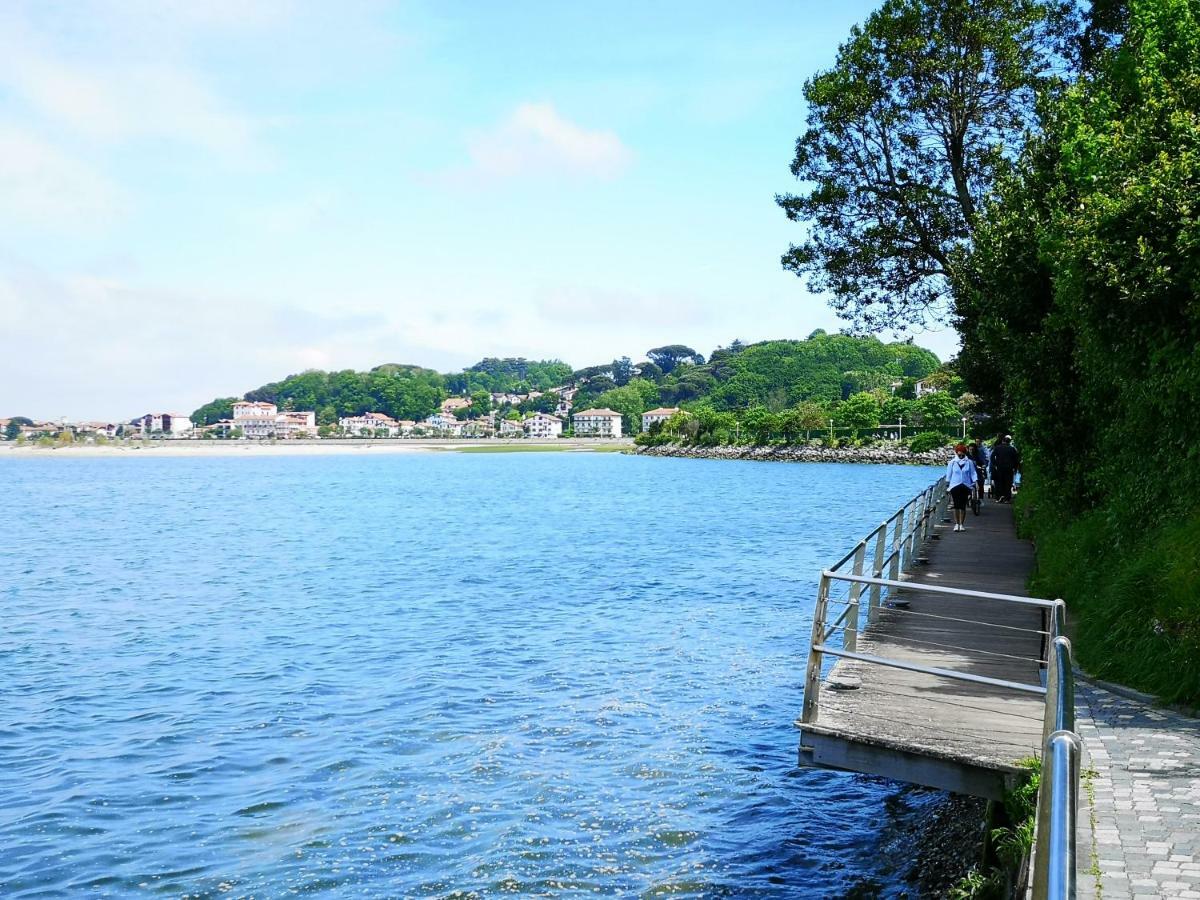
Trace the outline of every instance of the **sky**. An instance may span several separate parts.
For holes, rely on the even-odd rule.
[[[188,412],[216,396],[233,396],[307,368],[364,369],[392,361],[454,371],[489,356],[561,359],[578,368],[680,342],[706,354],[731,341],[805,337],[817,327],[835,332],[842,323],[778,259],[802,233],[774,203],[774,195],[799,189],[788,169],[804,121],[803,82],[831,62],[851,26],[868,16],[875,2],[612,3],[311,0],[7,0],[0,7],[0,415],[122,420],[151,411]],[[955,353],[958,339],[950,329],[913,335],[943,359]]]

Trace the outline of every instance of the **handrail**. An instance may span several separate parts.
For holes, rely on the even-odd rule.
[[[1046,608],[1056,608],[1062,604],[1061,600],[1049,600],[960,588],[953,588],[945,586],[892,580],[847,574],[839,574],[826,569],[822,574],[834,580],[883,585],[899,590],[915,590],[925,593],[939,593],[983,599],[1002,600],[1019,604],[1038,606]]]
[[[1069,639],[1061,634],[1065,627],[1065,605],[1059,600],[1053,613],[1051,627],[1052,639],[1048,656],[1046,709],[1043,727],[1043,747],[1041,781],[1038,794],[1036,846],[1033,863],[1033,895],[1036,900],[1068,900],[1075,897],[1077,857],[1076,836],[1080,762],[1082,745],[1075,728],[1072,652]]]

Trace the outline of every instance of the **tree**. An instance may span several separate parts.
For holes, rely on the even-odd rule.
[[[658,365],[649,361],[645,361],[637,364],[636,368],[638,376],[648,380],[658,381],[662,378],[664,373]]]
[[[635,376],[634,368],[629,357],[626,356],[619,359],[614,360],[611,366],[612,379],[617,386],[624,386]]]
[[[659,367],[664,374],[670,374],[683,361],[689,361],[697,365],[703,365],[704,357],[693,349],[684,345],[667,345],[646,351],[648,358]]]
[[[878,428],[880,421],[880,404],[878,399],[874,394],[867,392],[861,392],[853,395],[836,407],[833,414],[834,421],[838,427],[849,428],[857,430]]]
[[[781,429],[780,416],[761,406],[749,408],[743,418],[742,425],[753,442],[760,445],[768,443],[776,432]]]
[[[192,413],[190,417],[193,423],[197,426],[213,424],[219,420],[232,418],[232,405],[240,399],[232,396],[225,398],[218,398],[200,407]]]
[[[914,422],[914,402],[899,396],[890,396],[882,405],[880,413],[880,420],[882,424],[887,425],[907,424],[911,426]]]
[[[492,409],[491,394],[485,390],[478,390],[471,394],[471,403],[469,410],[471,418],[476,418],[487,415]]]
[[[946,392],[927,393],[915,402],[915,409],[923,428],[952,432],[956,430],[961,420],[961,415],[954,399]]]
[[[31,419],[21,416],[13,416],[9,421],[5,427],[5,439],[10,440],[16,440],[21,433],[21,425],[28,426],[33,424]]]
[[[591,408],[607,408],[622,414],[623,431],[626,435],[640,432],[641,415],[657,398],[657,390],[654,385],[639,379],[635,379],[625,386],[612,388],[575,406],[573,411],[577,412]]]
[[[795,411],[798,417],[798,426],[806,431],[823,428],[827,424],[830,417],[827,410],[821,405],[812,401],[805,401],[795,406]]]
[[[776,197],[789,219],[808,224],[807,237],[781,257],[784,268],[806,278],[811,291],[831,293],[834,310],[857,328],[871,331],[945,318],[952,281],[974,236],[981,203],[1032,125],[1038,94],[1059,83],[1051,73],[1072,21],[1065,6],[1053,5],[1057,0],[888,0],[840,47],[835,66],[805,83],[809,128],[797,141],[791,173],[812,186],[805,194]]]

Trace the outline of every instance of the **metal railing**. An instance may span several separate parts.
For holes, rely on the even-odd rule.
[[[867,624],[876,621],[887,582],[898,583],[899,575],[913,566],[915,557],[931,534],[934,522],[945,513],[950,500],[944,476],[912,499],[855,545],[853,549],[821,574],[814,614],[801,720],[804,724],[814,721],[818,710],[821,674],[826,655],[843,656],[856,650],[863,588],[869,582],[867,609]],[[832,623],[827,620],[834,580],[846,580],[849,586],[842,611]],[[841,650],[830,646],[827,641],[839,631],[843,634]],[[866,570],[868,546],[872,553],[870,569]],[[848,563],[851,569],[842,571]]]
[[[922,561],[920,554],[936,523],[944,518],[950,501],[944,477],[910,501],[856,544],[848,553],[821,574],[814,611],[801,723],[815,723],[819,714],[822,670],[828,657],[917,672],[960,681],[977,683],[1044,697],[1042,774],[1038,800],[1036,852],[1033,861],[1033,897],[1037,900],[1065,900],[1076,895],[1076,824],[1081,744],[1075,731],[1071,644],[1065,633],[1065,603],[1059,601],[903,581],[900,577]],[[1044,654],[1033,661],[1045,672],[1045,684],[1012,681],[858,651],[863,594],[867,595],[864,629],[877,621],[881,608],[952,621],[966,621],[932,613],[909,611],[901,592],[916,589],[925,594],[941,594],[1039,607],[1045,612],[1046,628],[1035,632],[1043,638]],[[1026,631],[1030,629],[988,621],[973,622],[987,628]],[[830,622],[830,606],[843,607]],[[1006,655],[976,648],[976,653],[992,656]],[[972,648],[952,647],[961,652]]]
[[[1047,673],[1047,694],[1043,727],[1042,769],[1038,795],[1036,841],[1033,863],[1033,897],[1037,900],[1065,900],[1076,897],[1077,863],[1076,833],[1082,742],[1075,730],[1074,685],[1071,643],[1065,635],[1065,604],[1058,600],[1051,621]]]

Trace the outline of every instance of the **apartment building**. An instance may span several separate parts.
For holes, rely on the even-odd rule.
[[[679,412],[679,408],[657,408],[646,412],[642,414],[642,432],[648,432],[652,423],[665,421]]]
[[[620,413],[607,409],[600,409],[590,409],[574,414],[573,419],[576,436],[613,437],[622,437],[622,417]]]
[[[524,421],[524,431],[530,438],[556,438],[562,435],[563,427],[563,420],[553,415],[539,412],[531,416]]]

